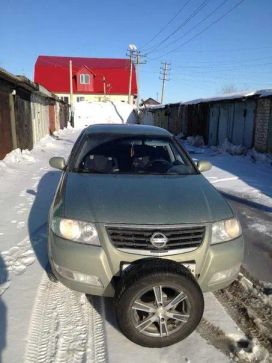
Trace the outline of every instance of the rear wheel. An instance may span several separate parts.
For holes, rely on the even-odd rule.
[[[202,316],[204,305],[202,292],[194,278],[186,268],[174,262],[160,259],[154,260],[152,258],[153,263],[147,261],[143,264],[138,264],[128,272],[124,279],[121,287],[116,296],[116,305],[117,319],[121,330],[129,339],[138,344],[150,347],[161,347],[173,344],[187,337],[197,326]]]

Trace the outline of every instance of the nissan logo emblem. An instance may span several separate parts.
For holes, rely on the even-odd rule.
[[[154,232],[156,233],[153,233],[150,239],[151,244],[155,247],[159,249],[165,247],[168,241],[168,239],[163,233],[159,232]]]

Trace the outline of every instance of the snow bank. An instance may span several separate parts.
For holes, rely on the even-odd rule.
[[[194,136],[190,136],[186,138],[188,139],[186,139],[189,144],[196,147],[201,147],[205,146],[204,140],[202,136],[198,135]]]
[[[248,149],[242,145],[237,145],[233,144],[226,138],[223,143],[217,146],[209,146],[210,149],[219,153],[228,153],[232,155],[246,155],[255,162],[270,163],[268,164],[272,165],[272,154],[266,153],[262,153],[258,152],[254,149]],[[198,135],[194,136],[188,136],[185,141],[190,145],[196,147],[196,148],[205,146],[204,140],[202,136]],[[181,139],[184,137],[182,133],[176,136]]]
[[[4,170],[9,166],[13,164],[15,164],[23,162],[31,162],[31,163],[35,161],[35,159],[31,154],[29,150],[22,150],[18,148],[19,149],[16,149],[7,154],[4,159],[0,161],[0,171],[3,170]]]
[[[80,102],[75,105],[74,116],[74,128],[83,128],[87,126],[92,124],[103,123],[117,123],[124,124],[128,123],[130,124],[137,123],[137,115],[134,107],[126,103],[122,102]]]
[[[254,148],[250,150],[249,150],[248,154],[254,162],[255,161],[261,162],[268,163],[272,164],[272,154],[264,153],[257,152]]]
[[[272,166],[272,154],[264,153],[257,152],[254,148],[252,149],[247,149],[245,146],[241,145],[237,145],[233,144],[226,138],[223,143],[217,146],[210,147],[214,150],[218,150],[220,152],[227,152],[232,155],[246,155],[250,157],[253,161],[257,162],[270,163]]]
[[[232,155],[242,155],[247,153],[247,148],[242,145],[235,145],[228,141],[230,140],[227,139],[226,138],[222,144],[218,146],[218,149],[224,151],[224,152],[228,152]]]
[[[76,132],[71,126],[72,125],[68,124],[67,128],[62,129],[54,132],[54,136],[48,135],[44,136],[34,147],[31,151],[27,149],[22,150],[18,148],[14,150],[7,154],[3,160],[0,160],[0,177],[4,177],[6,175],[5,173],[16,169],[18,164],[32,164],[38,161],[35,157],[33,150],[41,150],[42,152],[44,148],[52,149],[53,148],[57,148],[56,142],[60,137]]]

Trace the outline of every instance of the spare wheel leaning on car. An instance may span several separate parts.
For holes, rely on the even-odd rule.
[[[170,345],[182,340],[192,333],[198,325],[202,317],[204,308],[204,301],[202,292],[194,277],[189,270],[182,265],[172,261],[164,259],[147,258],[147,259],[138,260],[135,264],[130,265],[124,272],[116,291],[115,298],[117,320],[121,330],[129,339],[137,344],[148,347],[162,347]]]

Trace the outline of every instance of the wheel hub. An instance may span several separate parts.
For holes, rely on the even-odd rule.
[[[190,309],[187,296],[182,291],[165,286],[154,286],[137,297],[132,306],[134,317],[135,326],[138,331],[145,335],[160,337],[168,336],[174,333],[181,328],[188,321],[190,314]]]
[[[166,311],[164,307],[162,307],[162,306],[158,308],[156,312],[156,316],[157,315],[161,318],[163,318],[165,314]]]

